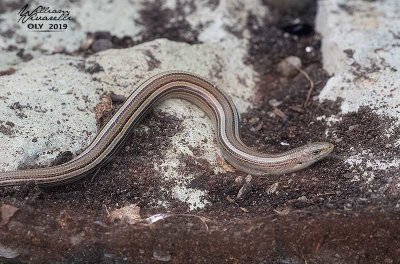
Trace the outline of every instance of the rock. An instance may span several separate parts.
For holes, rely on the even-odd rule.
[[[11,205],[6,204],[2,204],[0,208],[0,213],[1,219],[0,226],[5,225],[8,223],[11,218],[11,217],[20,209],[16,207]]]
[[[19,257],[19,252],[16,250],[12,248],[4,246],[0,244],[0,256],[1,258],[12,259],[17,257],[18,255]]]
[[[279,185],[279,182],[276,182],[274,183],[268,187],[267,192],[267,194],[271,195],[272,194],[276,193],[276,191]]]
[[[367,106],[379,113],[388,115],[400,119],[400,94],[397,90],[400,77],[400,46],[395,44],[400,38],[398,31],[400,24],[400,19],[391,20],[397,16],[399,11],[397,0],[387,0],[383,6],[374,1],[362,1],[358,4],[351,2],[342,5],[340,0],[335,0],[330,4],[319,4],[316,26],[322,37],[322,51],[324,68],[333,76],[328,82],[320,94],[320,100],[342,98],[343,102],[341,108],[344,113],[357,110],[361,106]],[[361,43],[369,43],[364,45]]]
[[[95,53],[98,52],[109,49],[113,47],[111,40],[107,39],[100,39],[96,40],[92,43],[91,48]]]
[[[333,76],[329,80],[319,95],[319,101],[341,99],[341,113],[355,112],[365,105],[383,118],[388,116],[394,119],[393,131],[387,133],[387,137],[393,137],[395,141],[400,142],[400,138],[394,129],[400,122],[400,95],[399,91],[400,70],[400,48],[398,44],[400,37],[399,33],[400,19],[392,19],[398,17],[399,9],[398,0],[387,0],[384,5],[375,1],[349,1],[345,2],[334,0],[327,4],[322,2],[318,6],[318,11],[316,21],[317,30],[322,36],[322,51],[324,68]],[[359,177],[355,174],[354,178],[369,180],[389,169],[395,170],[400,168],[400,160],[391,154],[385,157],[381,151],[365,149],[357,152],[366,152],[370,155],[352,155],[344,160],[351,168],[355,167],[362,172]],[[348,128],[349,132],[356,133],[359,125],[353,125]],[[388,189],[399,189],[396,184],[390,183]],[[373,164],[373,169],[366,172],[366,164]]]
[[[77,2],[72,4],[69,0],[52,1],[48,6],[55,10],[65,10],[69,12],[73,20],[67,22],[68,28],[59,34],[52,32],[41,32],[37,34],[27,29],[25,24],[18,23],[17,10],[6,10],[0,14],[0,32],[9,32],[8,37],[0,38],[0,70],[21,62],[23,58],[16,56],[15,51],[9,51],[8,47],[13,46],[18,50],[24,49],[26,53],[24,59],[28,59],[29,54],[35,58],[56,52],[64,51],[68,53],[76,52],[80,47],[84,50],[91,46],[95,53],[112,47],[111,40],[114,37],[121,39],[128,38],[145,41],[149,39],[160,38],[164,36],[173,35],[173,39],[178,41],[187,40],[218,44],[222,47],[239,52],[246,51],[246,42],[236,36],[241,35],[249,35],[247,24],[249,14],[253,14],[260,22],[269,11],[261,0],[234,1],[226,0],[204,2],[171,0],[158,2],[145,0],[125,1],[114,2],[107,0]],[[161,23],[159,17],[151,17],[155,8],[160,11],[160,15],[164,16]],[[185,24],[186,29],[173,31],[178,26]],[[35,2],[30,5],[34,10]],[[235,28],[235,34],[229,29]],[[132,41],[129,46],[133,46]]]
[[[253,183],[250,181],[252,181],[252,177],[251,175],[247,175],[245,179],[245,182],[238,192],[236,198],[237,199],[245,198],[251,191],[253,187]]]
[[[142,221],[142,219],[140,215],[140,207],[135,204],[131,204],[131,205],[126,206],[112,211],[109,216],[112,221],[118,220],[123,221],[129,224],[135,224],[141,221]]]
[[[297,57],[293,56],[289,56],[280,62],[277,66],[277,71],[281,74],[286,77],[290,77],[295,75],[299,73],[299,67],[301,70],[302,64],[301,59]]]
[[[236,184],[241,185],[243,184],[243,180],[244,180],[243,176],[237,176],[234,181],[235,181]]]
[[[9,38],[0,38],[0,71],[6,70],[0,81],[0,108],[2,125],[9,120],[16,120],[14,127],[5,126],[0,133],[0,170],[9,170],[32,165],[48,165],[61,153],[69,152],[75,154],[83,150],[94,137],[97,131],[93,110],[102,94],[112,92],[127,97],[135,86],[153,74],[172,69],[192,71],[211,79],[229,94],[242,112],[248,107],[255,88],[256,74],[252,68],[243,63],[247,55],[250,33],[248,27],[249,15],[261,23],[268,13],[268,8],[262,4],[262,0],[232,1],[227,0],[204,2],[174,0],[158,2],[144,0],[111,2],[107,0],[71,4],[70,0],[60,0],[48,5],[55,10],[68,10],[73,20],[68,22],[68,29],[58,34],[50,32],[33,33],[15,20],[16,10],[6,10],[0,14],[0,32],[10,32]],[[218,149],[214,141],[213,130],[208,118],[197,107],[172,99],[158,108],[183,120],[183,131],[172,138],[172,146],[168,153],[161,153],[160,163],[153,166],[169,181],[176,181],[176,187],[172,186],[171,194],[177,199],[188,204],[191,209],[204,207],[208,200],[203,199],[205,191],[187,187],[194,176],[181,177],[179,170],[181,154],[195,156],[191,150],[198,149],[203,154],[197,158],[207,159],[216,174],[222,172],[215,159]],[[113,44],[119,47],[129,47],[139,42],[164,36],[179,41],[188,40],[192,43],[201,42],[205,44],[192,45],[159,39],[126,49],[112,50]],[[89,48],[97,54],[87,58],[78,57]],[[163,20],[147,15],[154,13],[154,7]],[[20,105],[20,109],[9,109],[15,103]],[[25,64],[17,64],[32,57],[32,61]],[[8,68],[15,68],[16,72],[8,75]],[[64,56],[55,52],[74,54],[74,56]],[[158,203],[167,206],[165,200]]]
[[[301,202],[306,203],[308,202],[308,200],[306,196],[302,196],[296,199]]]
[[[161,39],[139,45],[126,49],[110,49],[85,59],[58,54],[34,59],[29,62],[18,65],[14,74],[1,76],[0,81],[0,103],[1,121],[5,124],[15,124],[11,127],[7,125],[7,133],[0,133],[0,157],[0,170],[4,171],[36,165],[49,165],[61,153],[69,151],[75,155],[84,149],[94,138],[97,132],[94,107],[100,102],[103,94],[113,92],[122,96],[128,96],[140,82],[157,73],[173,69],[191,71],[210,79],[225,91],[233,100],[241,113],[250,105],[250,100],[255,88],[256,75],[251,67],[243,63],[243,53],[239,52],[233,54],[229,51],[212,44],[189,45]],[[215,143],[212,124],[202,111],[192,104],[175,99],[166,101],[157,108],[182,119],[183,130],[172,138],[172,147],[165,153],[159,153],[161,161],[153,166],[161,173],[166,180],[176,182],[176,186],[172,188],[171,194],[176,198],[188,204],[191,209],[205,206],[208,200],[202,199],[206,191],[187,187],[194,176],[189,174],[184,178],[179,170],[182,154],[195,156],[207,160],[217,173],[223,170],[217,165],[216,155],[220,151]],[[103,70],[91,74],[86,71],[85,65],[98,64]],[[193,154],[192,149],[200,149],[201,156]],[[247,82],[238,82],[239,78]]]

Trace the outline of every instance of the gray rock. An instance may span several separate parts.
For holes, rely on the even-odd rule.
[[[242,57],[244,53],[238,52],[234,55],[229,51],[211,44],[190,45],[161,39],[126,49],[104,51],[86,59],[60,55],[46,56],[18,65],[14,74],[0,77],[0,114],[0,122],[8,128],[6,133],[0,133],[0,157],[0,170],[5,171],[33,165],[48,165],[61,153],[69,151],[75,154],[83,150],[93,139],[97,132],[94,109],[103,93],[112,91],[127,97],[141,81],[157,73],[173,69],[195,72],[212,80],[230,95],[241,113],[250,106],[250,97],[254,94],[256,76],[251,67],[243,63]],[[183,120],[183,131],[172,138],[173,145],[155,167],[168,180],[174,181],[178,184],[170,191],[176,198],[189,204],[190,208],[202,207],[208,202],[201,199],[205,192],[187,187],[193,176],[187,174],[184,178],[179,171],[181,154],[193,155],[192,149],[199,149],[203,156],[218,173],[220,169],[216,161],[216,155],[219,151],[215,143],[212,125],[208,117],[199,109],[192,104],[175,99],[164,102],[158,108]],[[104,71],[87,72],[85,65],[97,65]],[[237,81],[246,79],[246,83]],[[160,63],[154,64],[154,59]]]
[[[91,46],[91,48],[95,53],[98,52],[109,49],[113,47],[111,40],[107,39],[97,39],[99,40],[95,40]]]
[[[400,10],[398,0],[388,0],[383,4],[376,1],[347,1],[333,0],[328,3],[324,1],[319,2],[316,23],[317,29],[322,36],[322,51],[324,68],[333,75],[321,92],[319,97],[321,101],[327,99],[334,100],[338,98],[342,99],[341,109],[343,113],[356,111],[362,106],[367,106],[379,115],[394,117],[397,121],[398,126],[400,122],[400,95],[399,91],[400,70],[400,46],[396,44],[400,38],[399,32],[400,24],[399,14]],[[346,158],[345,161],[351,169],[362,171],[360,177],[368,183],[374,179],[375,175],[390,169],[395,170],[400,168],[400,159],[396,157],[382,157],[382,153],[376,153],[369,149],[363,149],[360,153]],[[397,137],[397,145],[400,145],[399,135],[394,135],[392,129],[388,129],[386,136]],[[349,132],[356,130],[355,126],[349,128]],[[329,120],[338,119],[334,115]],[[365,163],[371,169],[366,169]],[[396,184],[393,189],[399,189]]]

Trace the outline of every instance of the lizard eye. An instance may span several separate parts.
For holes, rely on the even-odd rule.
[[[313,150],[312,153],[313,155],[317,155],[321,152],[318,150]]]

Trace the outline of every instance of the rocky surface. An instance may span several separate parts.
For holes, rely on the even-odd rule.
[[[112,91],[116,94],[127,96],[134,91],[136,85],[155,74],[172,69],[195,72],[213,81],[225,90],[234,100],[239,110],[243,112],[249,105],[249,99],[253,93],[255,76],[253,70],[242,62],[240,57],[236,59],[223,49],[211,44],[190,45],[161,39],[149,42],[127,49],[105,51],[85,59],[62,55],[44,56],[19,65],[15,69],[15,73],[1,78],[2,94],[1,110],[4,114],[1,121],[3,130],[0,136],[3,143],[0,147],[3,157],[1,164],[3,170],[15,170],[19,168],[48,165],[61,154],[68,151],[75,155],[83,150],[93,139],[97,131],[94,109],[101,95]],[[174,196],[189,203],[192,208],[205,206],[200,200],[203,192],[185,187],[194,176],[182,177],[177,170],[181,165],[179,157],[183,154],[193,156],[193,149],[202,154],[196,157],[205,159],[219,171],[216,160],[218,149],[214,141],[212,124],[207,116],[198,108],[180,100],[169,100],[160,105],[160,110],[184,120],[182,124],[183,129],[172,138],[172,147],[162,155],[162,161],[153,165],[169,180],[176,181],[177,186],[173,190]],[[93,73],[88,72],[95,65],[103,70]]]
[[[400,74],[400,56],[399,33],[400,19],[397,14],[398,8],[398,1],[386,1],[383,6],[377,1],[365,2],[367,1],[337,1],[321,2],[316,22],[317,28],[323,37],[322,46],[324,68],[333,76],[320,94],[320,100],[330,99],[334,100],[339,97],[344,99],[341,105],[342,112],[356,111],[362,106],[368,106],[379,114],[392,116],[398,119],[400,115],[400,95],[397,91]]]
[[[353,170],[361,171],[362,177],[353,180],[364,180],[368,183],[374,180],[377,174],[385,173],[389,179],[387,188],[396,189],[400,186],[396,177],[392,178],[390,174],[398,174],[400,170],[400,158],[393,152],[400,148],[400,137],[396,131],[400,123],[400,95],[399,91],[400,67],[400,38],[399,34],[400,20],[398,13],[398,0],[386,1],[384,5],[376,1],[338,1],[322,1],[319,5],[318,15],[316,23],[317,29],[323,37],[322,48],[324,68],[332,75],[319,97],[321,101],[326,99],[335,100],[341,97],[341,113],[357,112],[361,107],[367,107],[384,118],[391,118],[390,125],[382,132],[386,138],[392,138],[392,142],[381,146],[383,148],[375,149],[365,146],[361,147],[353,145],[348,147],[354,153],[349,157],[341,156]],[[334,115],[321,117],[331,123],[341,121],[341,116]],[[357,129],[358,124],[348,130]]]
[[[19,18],[18,13],[23,4],[13,1],[5,2],[0,8],[0,30],[1,34],[0,43],[1,54],[0,70],[35,57],[56,53],[73,53],[89,45],[93,51],[100,51],[108,48],[148,41],[158,38],[167,37],[172,40],[182,41],[192,43],[198,42],[211,43],[219,43],[221,47],[228,49],[235,49],[236,53],[245,53],[246,40],[237,36],[242,34],[247,35],[248,31],[246,27],[247,17],[250,13],[261,19],[268,12],[268,8],[261,5],[261,0],[239,1],[228,1],[224,0],[206,3],[195,3],[191,1],[170,0],[166,1],[155,0],[151,1],[144,0],[134,1],[115,1],[103,0],[94,2],[61,0],[51,4],[54,10],[68,10],[74,19],[68,22],[68,29],[61,34],[54,34],[54,32],[41,32],[35,35],[23,24],[17,22]],[[34,0],[29,2],[32,7],[45,4],[41,1]],[[95,32],[102,33],[100,39],[91,39]]]
[[[313,141],[329,141],[335,143],[335,154],[311,167],[298,173],[264,178],[250,176],[233,169],[219,157],[210,121],[198,108],[178,100],[170,100],[157,107],[141,124],[112,162],[92,176],[67,186],[50,189],[27,186],[0,188],[0,262],[52,263],[153,263],[157,262],[232,263],[395,263],[400,255],[399,230],[399,137],[398,56],[398,6],[396,1],[368,1],[320,0],[318,6],[312,1],[168,1],[58,1],[51,7],[69,10],[74,19],[63,33],[29,32],[17,21],[22,2],[9,0],[0,2],[0,171],[58,164],[67,161],[86,147],[99,129],[137,84],[156,73],[172,69],[193,71],[212,80],[232,97],[242,115],[242,134],[244,143],[261,151],[278,152]]]
[[[97,130],[94,117],[94,108],[101,94],[112,91],[127,97],[134,89],[135,85],[157,73],[171,69],[195,72],[213,81],[228,92],[241,112],[250,106],[249,99],[254,94],[256,75],[250,66],[244,64],[247,41],[229,32],[228,27],[235,27],[237,33],[248,34],[246,27],[247,14],[243,9],[258,14],[260,19],[269,9],[259,6],[257,1],[238,2],[222,1],[217,5],[207,5],[194,8],[188,5],[178,6],[178,2],[168,1],[161,8],[156,2],[120,2],[117,6],[108,1],[70,5],[69,1],[60,1],[54,8],[68,9],[75,19],[64,34],[47,33],[33,34],[22,25],[15,23],[15,10],[6,12],[0,16],[7,22],[1,24],[0,32],[13,32],[1,40],[5,58],[3,68],[13,66],[15,53],[21,50],[38,58],[28,63],[15,66],[16,74],[5,76],[1,81],[3,99],[1,103],[2,111],[6,117],[1,120],[4,132],[0,135],[5,143],[0,147],[4,154],[1,164],[2,170],[12,170],[40,165],[48,165],[62,153],[69,151],[75,155],[84,149],[94,137]],[[180,187],[173,188],[173,195],[183,201],[187,201],[192,208],[203,207],[207,200],[200,201],[205,192],[185,187],[194,176],[182,177],[178,171],[180,164],[179,155],[193,155],[192,148],[204,153],[199,157],[206,159],[212,166],[216,166],[216,155],[218,151],[213,139],[213,133],[211,125],[204,113],[187,103],[168,101],[160,108],[166,112],[185,120],[182,125],[184,129],[172,138],[173,145],[159,164],[154,164],[155,168],[163,173],[166,179],[175,181]],[[86,39],[85,32],[108,31],[117,37],[146,38],[145,32],[155,21],[144,24],[143,20],[150,19],[145,14],[138,18],[139,13],[161,12],[166,13],[178,10],[194,31],[202,25],[202,31],[198,33],[197,40],[205,44],[189,45],[159,40],[136,46],[130,49],[108,51],[86,59],[60,55],[42,56],[54,52],[73,52],[87,41],[92,41],[91,50],[102,49],[112,47],[111,40],[106,38],[100,40],[109,41],[111,46],[102,47],[98,40]],[[95,18],[87,14],[88,10],[97,10]],[[99,72],[90,72],[94,65],[100,65]],[[172,26],[177,22],[172,18],[168,18]],[[119,23],[109,23],[118,17]],[[235,53],[231,54],[231,49],[235,49]],[[18,43],[18,39],[26,40]],[[36,2],[30,4],[35,7]],[[206,140],[210,144],[203,144]]]

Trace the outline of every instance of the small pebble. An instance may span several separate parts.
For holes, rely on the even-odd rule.
[[[271,99],[268,101],[269,105],[270,105],[274,107],[276,107],[282,104],[282,102],[277,100],[278,99]]]
[[[281,74],[286,77],[290,77],[295,75],[298,74],[299,70],[298,69],[302,67],[302,63],[300,58],[293,56],[289,56],[281,61],[278,65],[277,67],[277,71]]]
[[[252,179],[252,175],[248,174],[250,175],[247,175],[245,179],[246,183],[250,183]]]
[[[349,127],[348,130],[350,132],[358,128],[360,126],[358,125],[353,125]]]
[[[246,183],[245,183],[238,192],[237,195],[237,199],[243,198],[248,194],[249,194],[252,189],[252,183],[250,182]]]
[[[279,185],[279,182],[277,182],[273,184],[267,189],[267,194],[270,194],[268,195],[275,193]]]
[[[301,202],[305,202],[304,203],[308,202],[308,200],[306,196],[302,196],[297,199],[297,200]]]
[[[240,184],[242,184],[243,180],[243,177],[241,176],[239,176],[235,178],[235,183]]]
[[[91,48],[93,51],[97,53],[98,52],[109,49],[113,47],[111,40],[107,39],[99,39],[97,40],[96,40],[92,43]]]

